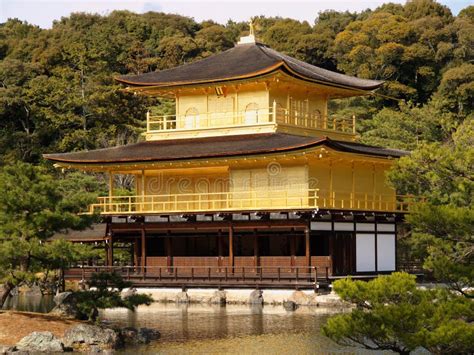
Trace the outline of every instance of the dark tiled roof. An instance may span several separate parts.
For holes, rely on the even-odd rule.
[[[377,147],[354,142],[340,141],[330,140],[329,146],[334,149],[337,150],[350,152],[362,154],[383,156],[400,157],[404,156],[409,154],[409,152],[401,150],[395,149]]]
[[[70,241],[79,242],[85,242],[104,241],[106,234],[106,223],[98,223],[91,226],[91,227],[84,230],[69,230],[65,232],[61,233],[56,233],[52,238],[53,240],[58,239],[62,239]]]
[[[134,144],[90,151],[56,154],[44,154],[45,158],[57,162],[93,164],[139,162],[185,160],[204,158],[242,156],[257,154],[267,154],[291,151],[308,148],[319,145],[325,145],[336,150],[385,157],[399,157],[407,153],[398,150],[386,149],[350,142],[337,141],[324,137],[307,137],[277,133],[271,134],[262,134],[227,136],[218,137],[155,141],[147,141]]]
[[[117,81],[134,86],[169,86],[230,80],[253,77],[281,69],[303,79],[333,85],[365,90],[372,90],[377,88],[384,82],[357,78],[341,74],[317,67],[278,52],[260,43],[238,45],[226,51],[192,63],[165,70],[138,75],[117,77]]]

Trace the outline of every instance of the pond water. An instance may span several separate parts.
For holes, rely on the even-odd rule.
[[[1,309],[8,309],[20,311],[32,312],[47,313],[53,309],[54,305],[53,295],[46,295],[42,296],[37,294],[25,293],[22,293],[9,297]]]
[[[270,354],[274,355],[285,354],[325,354],[329,353],[346,354],[356,354],[371,353],[364,350],[339,346],[321,334],[320,329],[329,315],[329,310],[323,310],[319,308],[300,308],[294,312],[286,312],[282,306],[271,306],[257,307],[230,305],[224,307],[201,305],[181,305],[157,303],[147,307],[140,307],[135,313],[124,310],[108,310],[101,313],[101,318],[113,324],[123,326],[144,327],[157,328],[161,333],[161,339],[148,345],[126,350],[125,353],[182,354]]]
[[[282,306],[267,306],[229,305],[225,307],[195,304],[189,305],[179,305],[172,303],[155,303],[148,307],[140,306],[135,313],[124,309],[114,309],[101,312],[101,319],[113,325],[157,328],[162,338],[147,345],[121,351],[124,354],[236,354],[269,354],[273,355],[288,354],[356,354],[377,353],[361,349],[339,346],[321,334],[321,327],[333,311],[329,309],[301,307],[294,312],[286,312]],[[47,313],[54,307],[53,296],[40,296],[28,294],[21,294],[9,298],[3,309]]]

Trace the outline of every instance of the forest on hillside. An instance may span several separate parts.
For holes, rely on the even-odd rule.
[[[126,11],[115,11],[106,16],[78,13],[56,21],[50,29],[43,29],[13,18],[0,25],[0,165],[20,160],[32,163],[43,163],[41,154],[53,152],[64,152],[113,146],[138,141],[144,128],[145,113],[150,106],[165,113],[173,109],[170,103],[122,92],[113,78],[117,75],[160,70],[195,61],[232,47],[240,37],[248,32],[248,24],[229,21],[225,26],[209,21],[199,23],[188,17],[152,12],[137,14]],[[474,6],[467,7],[455,17],[447,7],[431,0],[412,0],[403,5],[388,3],[376,9],[355,13],[328,10],[315,15],[314,24],[286,18],[256,17],[254,21],[258,39],[272,48],[317,66],[365,78],[385,80],[386,84],[373,96],[333,102],[330,110],[335,114],[359,117],[358,130],[364,143],[412,150],[423,142],[445,141],[465,119],[472,120],[474,81]]]

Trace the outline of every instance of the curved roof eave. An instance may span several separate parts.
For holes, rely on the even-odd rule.
[[[304,81],[343,89],[354,90],[366,93],[377,89],[385,82],[381,81],[370,87],[361,88],[339,84],[326,82],[305,76],[298,73],[289,66],[286,62],[282,61],[276,65],[269,67],[265,70],[263,70],[246,75],[231,77],[209,80],[203,80],[168,82],[144,83],[139,83],[125,80],[120,77],[115,77],[114,80],[124,84],[132,85],[138,88],[152,88],[161,89],[170,88],[178,86],[197,85],[211,83],[218,83],[255,78],[275,72],[283,68],[293,76]]]
[[[282,66],[286,64],[282,61],[268,67],[263,70],[261,70],[244,75],[242,75],[231,77],[227,77],[212,79],[197,80],[187,81],[165,82],[148,83],[144,83],[128,81],[122,78],[128,76],[116,77],[115,76],[114,80],[126,84],[134,85],[142,87],[168,87],[185,85],[196,84],[203,84],[213,82],[211,83],[219,82],[251,78],[256,77],[270,73],[277,70]]]
[[[125,84],[135,85],[136,91],[150,89],[162,90],[171,89],[175,87],[182,87],[196,85],[202,85],[210,83],[214,84],[219,83],[233,82],[243,80],[260,77],[266,75],[270,75],[280,70],[283,72],[287,71],[289,75],[306,82],[347,90],[360,92],[361,93],[367,94],[379,88],[384,82],[363,89],[355,87],[340,84],[330,83],[315,79],[299,74],[293,70],[284,61],[273,67],[269,67],[268,70],[262,71],[244,76],[232,77],[212,80],[194,81],[189,81],[154,83],[139,83],[127,82],[116,77],[115,80]],[[133,92],[133,89],[129,90]]]
[[[95,151],[43,155],[44,158],[58,163],[69,164],[95,165],[137,163],[144,162],[164,162],[203,159],[223,158],[264,154],[275,154],[302,150],[324,145],[337,151],[345,152],[363,155],[377,156],[383,158],[396,158],[407,154],[407,152],[397,150],[374,147],[352,142],[346,142],[333,140],[327,137],[311,137],[295,136],[284,134],[275,133],[271,134],[256,134],[252,135],[227,137],[218,141],[206,139],[205,144],[202,139],[196,139],[169,141],[164,143],[150,141],[124,146],[94,150]]]

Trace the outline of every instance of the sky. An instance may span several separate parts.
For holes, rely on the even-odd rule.
[[[59,20],[62,16],[67,16],[72,12],[86,12],[106,15],[114,10],[128,10],[138,13],[150,11],[173,13],[191,17],[198,21],[211,19],[219,23],[225,24],[229,19],[236,21],[248,21],[250,17],[259,15],[288,17],[300,20],[305,20],[312,24],[318,12],[330,9],[341,11],[347,10],[354,11],[359,11],[369,8],[373,9],[389,0],[300,0],[293,1],[269,0],[222,0],[218,1],[194,0],[176,0],[172,1],[144,0],[127,1],[117,0],[0,0],[0,23],[4,22],[9,18],[17,18],[39,26],[43,28],[51,28],[53,20]],[[443,4],[447,5],[456,15],[460,10],[474,3],[474,0],[438,0]],[[395,3],[404,3],[406,0],[390,0]]]

